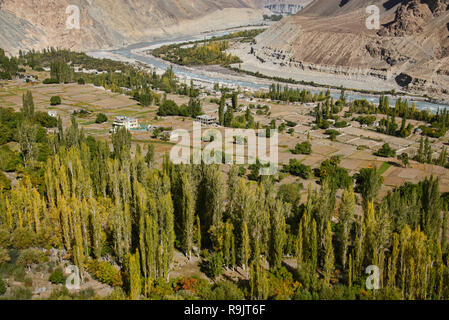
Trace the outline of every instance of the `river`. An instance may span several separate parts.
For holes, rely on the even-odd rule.
[[[229,34],[236,31],[238,29],[232,29],[223,31],[183,37],[134,44],[120,49],[94,52],[87,52],[90,56],[98,58],[108,58],[129,61],[137,61],[145,64],[150,67],[165,70],[172,66],[174,73],[181,79],[191,79],[204,82],[211,84],[218,83],[230,86],[239,86],[243,88],[254,89],[268,89],[269,85],[267,79],[258,79],[244,75],[239,79],[230,79],[224,75],[216,72],[206,72],[182,66],[179,66],[144,54],[144,51],[157,48],[166,45],[208,39]],[[435,113],[438,109],[447,108],[448,106],[441,104],[437,104],[417,99],[413,99],[413,97],[406,97],[410,104],[414,101],[418,109],[426,109]],[[379,101],[379,96],[354,92],[346,92],[346,97],[348,101],[352,101],[362,99],[375,103]],[[298,87],[306,88],[313,93],[318,93],[326,89],[323,88],[319,89],[298,85],[289,85],[289,87]],[[331,96],[335,99],[339,99],[340,95],[339,90],[331,90]],[[390,105],[394,105],[397,98],[389,95]]]

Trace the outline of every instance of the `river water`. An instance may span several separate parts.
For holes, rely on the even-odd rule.
[[[266,80],[262,82],[248,81],[246,77],[242,77],[241,80],[231,80],[225,76],[221,77],[219,73],[206,73],[190,68],[175,65],[148,55],[144,55],[143,51],[175,43],[181,43],[206,39],[210,39],[214,36],[218,37],[229,34],[236,31],[236,29],[226,31],[216,32],[192,36],[181,37],[173,39],[139,43],[115,50],[95,52],[87,53],[94,57],[108,57],[108,53],[111,53],[117,57],[134,60],[140,62],[156,69],[165,70],[172,66],[174,73],[181,79],[191,79],[209,83],[218,83],[231,86],[239,86],[243,88],[256,89],[267,89],[269,85]],[[415,102],[417,109],[426,109],[435,113],[438,109],[446,108],[449,106],[418,100],[408,97],[409,103]],[[351,92],[346,92],[346,97],[348,101],[363,99],[377,104],[380,96]],[[331,90],[331,95],[335,100],[341,96],[339,90]],[[316,89],[307,88],[313,93],[318,93],[325,90],[324,88]],[[394,105],[397,98],[389,95],[390,105]],[[303,87],[305,86],[289,85],[291,87]]]

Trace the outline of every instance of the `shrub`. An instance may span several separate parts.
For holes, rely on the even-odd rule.
[[[79,78],[77,81],[78,84],[80,85],[84,85],[85,84],[85,80],[83,78]]]
[[[12,172],[17,171],[17,168],[21,165],[23,165],[23,162],[22,157],[17,154],[11,150],[8,146],[4,145],[0,147],[0,170],[2,170],[6,172]]]
[[[294,282],[293,276],[284,266],[279,269],[272,270],[267,274],[269,275],[270,291],[270,295],[280,299],[290,298],[294,293],[298,284]]]
[[[95,296],[95,292],[92,288],[88,288],[84,290],[82,290],[77,293],[72,294],[69,291],[66,287],[61,287],[63,288],[58,288],[52,291],[51,295],[49,296],[49,300],[90,300]]]
[[[9,127],[5,125],[0,123],[0,145],[2,145],[12,141],[13,137],[13,132]]]
[[[233,283],[229,281],[220,281],[215,285],[213,289],[207,288],[203,291],[201,295],[203,299],[208,300],[244,300],[244,295],[238,286]]]
[[[179,108],[177,104],[173,101],[171,100],[167,100],[163,102],[163,104],[159,107],[158,114],[160,116],[174,116],[179,115]]]
[[[382,157],[395,157],[396,155],[396,151],[391,148],[388,143],[385,143],[382,147],[382,148],[378,150],[378,151],[374,153],[374,155]]]
[[[61,288],[58,288],[52,291],[48,299],[49,300],[71,300],[72,298],[67,288],[65,286]]]
[[[52,96],[50,100],[50,104],[53,106],[56,105],[60,105],[61,103],[61,97],[59,96]]]
[[[286,126],[283,122],[278,128],[279,132],[281,132],[281,133],[285,131],[286,127]]]
[[[8,299],[13,300],[30,300],[32,297],[32,292],[27,288],[21,287],[20,287],[13,289],[13,290],[11,294],[8,298]]]
[[[10,261],[10,258],[8,250],[4,249],[5,248],[0,247],[0,264],[2,264],[2,263]]]
[[[25,278],[25,270],[23,266],[16,266],[13,272],[13,277],[15,281],[20,282],[24,282]]]
[[[242,165],[240,165],[238,169],[238,176],[242,177],[243,176],[246,174],[247,169]]]
[[[329,139],[333,141],[337,138],[336,137],[340,135],[341,133],[338,131],[331,129],[327,130],[325,132],[326,135],[329,135]]]
[[[100,282],[105,283],[114,287],[118,286],[122,286],[123,282],[120,271],[113,266],[109,263],[105,261],[92,260],[87,263],[87,268],[90,273]]]
[[[7,285],[5,281],[0,278],[0,296],[4,295],[7,289]]]
[[[65,277],[63,272],[61,268],[59,267],[52,272],[49,278],[49,281],[53,284],[61,284],[65,282]]]
[[[284,165],[283,170],[283,172],[286,172],[296,176],[298,176],[306,180],[309,179],[312,173],[312,170],[310,166],[305,165],[301,163],[296,159],[290,159],[289,164],[290,165]]]
[[[49,113],[42,112],[38,111],[40,112],[35,112],[35,120],[44,127],[47,128],[56,128],[58,123],[56,118],[49,115],[47,114]]]
[[[289,184],[285,184],[279,187],[278,196],[283,202],[289,203],[293,205],[298,205],[301,199],[301,192],[303,189],[303,185],[299,183],[293,183]]]
[[[397,159],[401,161],[406,168],[409,163],[409,155],[407,153],[403,153],[400,155],[398,155]]]
[[[13,263],[10,261],[13,259],[10,259],[9,263],[0,263],[0,278],[9,278],[13,276],[16,269],[24,267],[17,266]]]
[[[326,160],[322,162],[319,169],[317,170],[320,181],[322,184],[327,179],[333,183],[338,188],[346,188],[353,185],[354,181],[346,169],[338,166],[341,161],[341,156],[332,156],[331,158]]]
[[[13,231],[11,238],[11,243],[14,248],[19,249],[25,249],[30,247],[34,244],[35,236],[34,232],[26,228],[17,228],[17,229]]]
[[[338,121],[340,122],[336,122],[334,126],[336,127],[334,128],[344,128],[348,126],[347,122],[345,121]]]
[[[312,146],[310,142],[308,141],[306,141],[302,143],[298,143],[295,148],[292,152],[293,154],[297,154],[310,155],[312,152]]]
[[[17,261],[17,264],[28,267],[32,265],[32,264],[36,264],[44,262],[47,258],[43,252],[41,250],[37,249],[27,249],[23,251],[22,251]]]
[[[91,288],[90,287],[82,290],[77,293],[78,294],[72,295],[72,296],[74,300],[89,300],[93,299],[95,295],[95,291]]]
[[[361,124],[359,125],[366,125],[370,126],[373,125],[376,120],[376,117],[374,116],[360,116],[356,118],[355,121],[357,121]]]
[[[126,294],[122,288],[120,287],[114,287],[113,291],[106,297],[106,300],[126,300],[127,298]]]
[[[318,125],[319,128],[322,129],[328,129],[330,126],[330,122],[326,120],[322,120]]]
[[[223,267],[224,261],[221,253],[216,253],[210,258],[209,263],[209,275],[213,278],[215,278],[222,274],[224,272]]]
[[[98,113],[95,121],[97,124],[104,123],[108,121],[108,119],[106,115],[102,113]]]
[[[176,292],[181,291],[190,291],[191,293],[195,293],[198,280],[197,278],[186,278],[180,277],[177,281],[174,286],[174,289]]]
[[[44,78],[43,84],[57,84],[60,82],[56,79],[50,78],[46,78],[45,80]]]
[[[293,299],[295,300],[299,300],[303,301],[308,300],[312,300],[313,298],[310,292],[305,289],[301,288],[296,291],[294,296]]]
[[[167,282],[162,279],[158,278],[153,282],[155,283],[153,288],[151,289],[150,294],[150,299],[155,300],[161,300],[168,296],[173,295],[174,292],[171,284]]]

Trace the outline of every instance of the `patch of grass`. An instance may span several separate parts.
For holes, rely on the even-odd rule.
[[[95,124],[95,121],[86,121],[88,122],[81,123],[81,125],[86,126]]]
[[[118,109],[120,110],[115,110],[112,114],[120,116],[130,116],[134,117],[135,116],[135,112],[134,110],[124,109]]]
[[[132,142],[141,143],[147,143],[151,141],[151,143],[156,144],[166,145],[170,145],[172,146],[177,144],[172,142],[167,141],[157,140],[150,140],[134,139],[133,137]]]
[[[386,162],[384,162],[379,169],[379,174],[382,175],[392,166],[390,163]]]
[[[24,282],[25,280],[25,276],[26,276],[24,267],[20,266],[18,266],[14,269],[13,274],[14,280],[18,282]]]

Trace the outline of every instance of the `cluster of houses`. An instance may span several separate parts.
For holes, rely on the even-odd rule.
[[[131,117],[121,116],[117,116],[114,120],[110,133],[116,132],[118,129],[123,127],[129,130],[137,130],[141,128],[138,119]],[[200,123],[205,126],[213,126],[217,125],[217,118],[207,115],[201,115],[196,118],[196,121]],[[177,139],[178,135],[172,131],[162,131],[159,133],[158,131],[158,136],[165,140]],[[154,132],[161,129],[160,127],[149,124],[145,129],[149,132]]]

